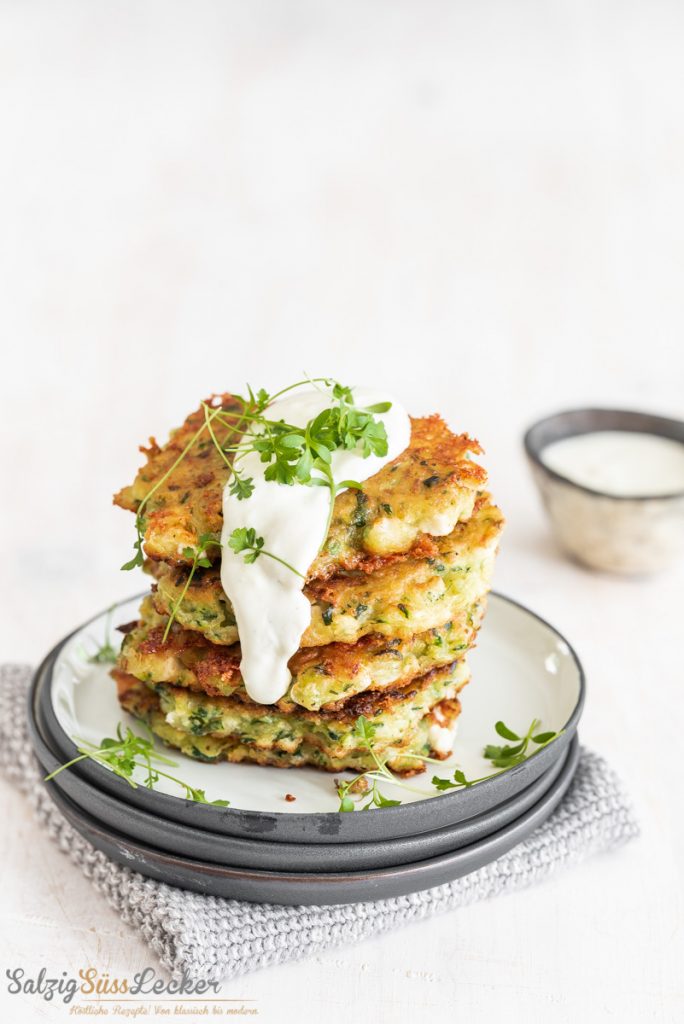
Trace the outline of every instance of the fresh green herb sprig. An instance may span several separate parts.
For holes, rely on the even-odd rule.
[[[181,592],[172,606],[163,636],[163,642],[166,642],[173,623],[195,575],[198,568],[209,568],[211,563],[206,553],[208,548],[216,543],[211,534],[200,535],[196,549],[188,547],[184,548],[184,556],[192,559],[191,567]]]
[[[251,452],[258,454],[261,462],[266,464],[264,475],[266,480],[288,485],[300,484],[329,486],[331,455],[336,450],[350,450],[360,445],[363,456],[387,454],[388,442],[385,425],[374,417],[389,410],[392,403],[378,403],[367,408],[355,406],[352,390],[326,377],[300,381],[272,395],[261,388],[255,397],[250,387],[247,398],[234,395],[239,411],[216,410],[204,403],[205,425],[221,456],[233,475],[230,491],[240,500],[250,497],[253,490],[253,478],[242,476],[238,467],[241,460]],[[269,406],[286,393],[308,384],[322,384],[331,391],[332,404],[302,427],[271,419],[265,413]],[[210,422],[217,415],[219,424],[229,430],[228,438],[243,429],[241,440],[234,443],[220,442]],[[343,482],[337,488],[351,486],[355,482]],[[314,476],[316,469],[322,475]]]
[[[262,412],[243,416],[250,421],[250,427],[236,445],[220,446],[213,431],[212,438],[233,474],[229,492],[241,500],[251,497],[254,487],[253,478],[243,476],[239,469],[240,460],[250,452],[257,453],[265,466],[264,479],[284,485],[325,486],[330,495],[328,516],[323,535],[324,542],[329,531],[337,493],[348,488],[361,488],[355,480],[334,481],[331,465],[332,453],[338,450],[351,450],[360,446],[363,457],[387,455],[388,441],[385,425],[375,416],[390,410],[391,402],[380,403],[364,408],[354,405],[353,390],[327,378],[318,378],[312,381],[302,381],[271,397],[261,389],[258,400]],[[331,390],[332,404],[302,427],[270,419],[263,414],[270,404],[285,393],[308,383],[323,384]],[[228,427],[231,421],[222,413],[218,420]],[[232,461],[227,457],[227,452],[233,453]],[[254,397],[250,389],[250,401]],[[205,405],[205,417],[209,409]]]
[[[87,660],[92,664],[114,664],[117,659],[117,653],[109,641],[107,641]]]
[[[398,800],[387,800],[379,790],[378,783],[383,781],[413,792],[419,792],[394,774],[375,750],[373,742],[378,727],[361,716],[355,724],[354,734],[361,744],[371,755],[376,764],[375,768],[359,774],[354,779],[344,783],[337,783],[337,792],[340,799],[339,811],[367,810],[372,807],[395,806],[402,802]],[[462,769],[456,769],[451,778],[432,777],[432,784],[438,792],[470,787],[498,775],[519,763],[561,734],[550,731],[538,732],[542,722],[535,718],[525,735],[520,737],[500,720],[494,725],[497,735],[516,742],[512,745],[497,746],[488,744],[482,753],[498,770],[476,779],[468,779]],[[441,760],[418,754],[404,754],[425,764],[442,764]],[[530,748],[531,743],[535,749]]]
[[[330,491],[330,504],[324,539],[329,532],[335,497],[340,490],[361,486],[354,480],[335,482],[331,467],[332,453],[338,450],[351,450],[359,446],[364,457],[387,455],[388,441],[385,426],[376,416],[389,410],[392,403],[378,403],[367,408],[355,405],[352,389],[328,378],[306,378],[271,395],[262,388],[255,392],[248,385],[247,396],[232,396],[237,409],[226,409],[203,403],[204,421],[171,465],[140,502],[136,510],[134,556],[121,567],[127,571],[144,564],[145,509],[151,499],[206,431],[230,472],[229,492],[240,500],[248,500],[254,489],[254,480],[240,470],[240,461],[251,452],[257,453],[265,466],[264,479],[287,485],[325,486]],[[266,414],[269,406],[284,395],[298,388],[311,384],[329,389],[332,404],[302,427],[271,419]]]
[[[349,782],[337,783],[337,793],[340,800],[339,812],[352,812],[357,809],[367,810],[373,807],[389,807],[401,805],[401,801],[386,798],[379,789],[379,783],[384,782],[394,785],[399,785],[406,789],[412,788],[400,781],[388,767],[386,761],[377,754],[373,742],[377,732],[377,725],[368,721],[363,715],[356,720],[354,728],[354,736],[359,741],[359,745],[369,753],[375,763],[375,768],[359,774]]]
[[[92,664],[114,664],[117,659],[117,653],[111,641],[111,627],[113,612],[115,607],[114,605],[109,608],[105,622],[105,636],[102,645],[91,655],[87,657],[87,661]]]
[[[495,767],[505,769],[514,766],[527,758],[530,742],[538,748],[547,745],[558,734],[552,731],[538,732],[542,724],[540,720],[534,719],[526,733],[522,738],[500,721],[496,722],[495,729],[498,735],[505,739],[514,741],[514,745],[507,744],[502,746],[492,745],[485,746],[484,757],[492,762]]]
[[[229,491],[240,500],[245,500],[252,496],[254,486],[252,478],[244,478],[235,467],[234,462],[229,459],[226,453],[229,449],[225,439],[223,444],[218,439],[212,425],[212,409],[205,403],[201,403],[205,416],[205,424],[214,445],[230,472],[231,476]],[[230,427],[227,437],[231,437],[240,430],[243,424],[244,417],[250,415],[245,411],[242,418]],[[250,394],[250,401],[257,404],[254,406],[258,408],[258,400]]]
[[[264,538],[257,535],[253,528],[237,528],[231,532],[228,545],[237,554],[243,554],[244,561],[249,564],[254,563],[261,554],[279,563],[303,579],[307,577],[289,563],[273,553],[264,548]]]
[[[220,806],[229,806],[229,800],[220,800],[208,801],[204,790],[194,787],[159,767],[159,765],[174,767],[178,763],[155,752],[150,731],[150,738],[141,736],[119,723],[116,732],[116,738],[104,738],[99,746],[82,741],[78,747],[79,756],[64,764],[45,777],[45,782],[53,779],[61,772],[86,759],[90,759],[109,768],[117,775],[126,780],[132,788],[137,788],[137,784],[132,777],[136,768],[143,768],[147,772],[144,784],[148,789],[153,789],[160,777],[166,778],[180,787],[189,801]]]
[[[469,787],[485,779],[468,780],[463,771],[458,769],[454,772],[453,781],[434,776],[432,780],[432,785],[439,791],[444,791],[455,788]]]
[[[314,470],[318,470],[325,475],[335,450],[351,450],[360,445],[363,457],[374,455],[383,456],[387,454],[388,442],[385,425],[375,418],[375,414],[389,411],[392,403],[382,403],[366,408],[356,407],[351,390],[334,383],[332,387],[333,406],[323,410],[303,427],[293,426],[282,421],[264,420],[261,425],[263,433],[253,434],[250,442],[253,450],[259,454],[262,462],[267,464],[265,479],[285,484],[312,484]]]
[[[553,731],[538,732],[542,721],[534,719],[524,736],[520,737],[500,719],[495,725],[496,733],[503,738],[514,742],[513,744],[497,745],[488,745],[484,748],[483,755],[498,770],[480,778],[469,780],[461,770],[456,770],[450,780],[434,776],[431,783],[440,791],[471,786],[496,776],[520,763],[537,750],[548,744],[560,734]],[[532,743],[535,749],[529,749]]]

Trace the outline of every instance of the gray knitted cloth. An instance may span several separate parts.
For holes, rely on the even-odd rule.
[[[6,776],[28,795],[42,826],[115,910],[140,933],[173,977],[217,982],[276,963],[302,959],[335,946],[350,943],[483,899],[530,885],[593,854],[616,847],[638,834],[638,828],[616,777],[602,758],[583,749],[575,780],[557,811],[529,838],[496,861],[454,882],[404,897],[344,906],[288,907],[242,902],[194,894],[148,879],[113,862],[83,839],[66,821],[40,784],[39,772],[31,754],[24,711],[26,688],[32,672],[28,666],[0,665],[0,765]]]

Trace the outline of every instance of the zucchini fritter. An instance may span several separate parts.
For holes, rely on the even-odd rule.
[[[353,645],[336,643],[320,647],[300,649],[288,663],[293,678],[289,691],[277,704],[279,710],[294,710],[298,705],[310,711],[339,709],[344,701],[361,692],[383,690],[403,685],[432,669],[453,663],[471,646],[484,613],[484,600],[440,627],[402,639],[369,634]],[[147,597],[141,608],[141,621],[125,635],[117,664],[121,670],[145,682],[171,684],[214,696],[236,696],[249,701],[240,672],[240,645],[221,646],[210,643],[199,633],[173,626],[165,642],[163,637],[168,618],[156,614]]]
[[[379,694],[362,694],[347,701],[341,710],[312,712],[299,709],[286,713],[273,706],[259,705],[230,698],[212,698],[160,683],[153,688],[118,670],[113,671],[122,708],[144,721],[166,744],[180,749],[184,754],[205,761],[245,761],[281,767],[310,765],[330,771],[353,770],[364,771],[376,767],[373,758],[354,733],[354,722],[363,714],[378,727],[372,746],[377,756],[386,759],[391,770],[403,775],[424,771],[424,764],[408,756],[413,753],[442,759],[449,755],[431,748],[429,734],[431,725],[438,724],[442,728],[452,725],[461,709],[456,696],[469,679],[465,660],[431,672],[403,688]]]
[[[362,490],[346,490],[336,497],[332,522],[324,548],[309,569],[308,579],[324,578],[338,571],[365,567],[369,572],[385,558],[404,554],[416,546],[426,554],[431,554],[431,536],[448,535],[457,523],[471,516],[478,491],[486,482],[486,472],[469,458],[482,452],[478,442],[463,434],[455,436],[437,415],[413,420],[410,445],[400,456],[362,484]],[[222,517],[222,493],[229,472],[207,432],[200,437],[143,508],[145,551],[149,558],[179,565],[190,563],[186,550],[195,551],[200,537],[207,534],[215,537],[218,545],[207,553],[214,560],[218,559]],[[131,485],[123,488],[113,499],[116,505],[135,512],[157,482],[170,469],[194,434],[201,428],[205,417],[201,408],[190,415],[162,448],[151,438],[150,447],[141,449],[148,459]],[[208,399],[208,405],[218,399],[226,411],[238,408],[229,393]],[[237,440],[237,435],[222,428],[218,436],[222,444]]]
[[[140,620],[128,627],[113,675],[122,708],[146,722],[165,743],[200,761],[242,761],[284,767],[311,765],[330,771],[374,769],[379,758],[400,775],[424,771],[424,763],[412,755],[446,758],[460,706],[457,694],[470,678],[464,655],[474,642],[483,617],[503,517],[484,490],[487,473],[471,458],[482,453],[479,444],[464,434],[455,436],[438,415],[411,420],[410,446],[374,476],[336,496],[327,539],[308,571],[303,591],[311,606],[311,621],[288,665],[292,679],[287,691],[275,705],[258,704],[248,696],[240,671],[241,652],[233,607],[221,584],[220,568],[223,492],[231,470],[209,434],[202,406],[161,447],[152,438],[134,482],[114,496],[115,504],[136,513],[139,532],[134,564],[140,564],[142,538],[148,573],[154,578],[151,594],[143,601]],[[216,416],[213,428],[220,445],[234,445],[241,436]],[[212,409],[239,413],[242,407],[233,395],[221,394],[206,401]],[[372,753],[354,727],[360,715],[374,723]]]
[[[409,558],[383,565],[370,574],[358,570],[342,573],[330,579],[312,581],[303,589],[313,605],[311,623],[301,639],[301,647],[316,647],[333,642],[352,643],[371,633],[403,639],[436,627],[456,618],[488,592],[503,517],[497,508],[484,499],[468,522],[458,524],[450,535],[436,540],[434,555]],[[221,586],[218,568],[212,568],[196,574],[177,608],[176,621],[186,629],[199,631],[213,643],[227,645],[237,643],[238,635],[232,607]],[[162,563],[150,563],[157,582],[153,602],[158,612],[167,616],[179,600],[187,581],[187,570]]]

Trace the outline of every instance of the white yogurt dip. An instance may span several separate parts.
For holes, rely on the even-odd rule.
[[[224,489],[221,576],[222,587],[233,605],[242,651],[241,673],[249,696],[257,702],[270,705],[285,695],[291,680],[288,664],[311,620],[311,604],[302,591],[304,577],[324,542],[330,502],[330,489],[321,486],[287,485],[264,479],[266,467],[256,453],[249,453],[239,461],[240,475],[253,478],[254,490],[250,497],[241,501],[231,494],[228,483]],[[410,420],[405,410],[390,395],[358,386],[352,389],[356,406],[363,408],[391,400],[390,410],[374,416],[384,424],[388,441],[387,455],[363,457],[360,448],[332,452],[331,467],[335,482],[353,480],[360,483],[376,473],[408,447],[410,440]],[[266,416],[301,428],[334,402],[329,391],[306,385],[268,406]],[[264,540],[264,548],[296,569],[301,576],[264,554],[249,564],[229,547],[230,536],[236,528],[253,528]]]
[[[656,497],[684,492],[684,444],[659,435],[639,432],[606,430],[576,435],[552,443],[541,452],[540,458],[547,467],[579,485],[617,497]]]

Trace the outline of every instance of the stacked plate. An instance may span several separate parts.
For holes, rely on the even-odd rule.
[[[453,756],[413,779],[383,783],[383,796],[401,801],[400,805],[340,813],[334,776],[308,767],[288,770],[245,764],[203,764],[154,743],[158,752],[176,763],[170,771],[194,788],[205,790],[207,800],[229,799],[229,807],[181,799],[176,785],[161,777],[150,790],[144,784],[145,773],[134,774],[136,787],[92,759],[81,760],[46,784],[51,798],[80,833],[115,860],[150,877],[194,891],[238,899],[285,904],[345,903],[400,895],[448,882],[500,857],[538,827],[558,805],[571,782],[578,760],[577,726],[584,701],[584,676],[579,660],[566,640],[541,618],[507,598],[492,593],[485,627],[470,660],[473,680],[462,696],[463,710]],[[123,717],[106,665],[92,656],[109,642],[110,623],[136,618],[139,596],[99,616],[69,636],[49,654],[35,675],[29,707],[34,752],[45,775],[78,756],[77,743],[99,743],[114,734]],[[499,772],[484,755],[485,745],[502,742],[494,730],[497,720],[524,736],[533,720],[542,722],[536,730],[559,735],[512,768]],[[453,780],[456,769],[477,783],[440,792],[432,783],[433,776]],[[124,724],[141,731],[132,718]]]

